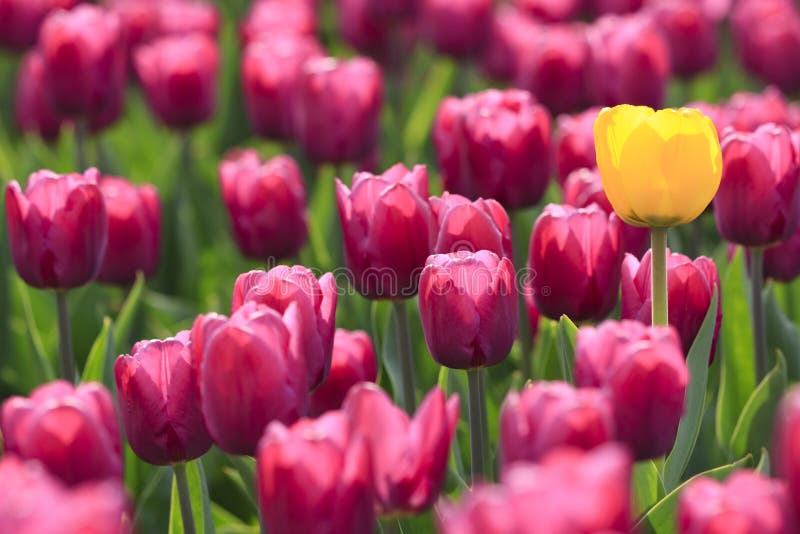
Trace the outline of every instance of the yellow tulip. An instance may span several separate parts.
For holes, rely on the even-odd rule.
[[[594,126],[594,134],[597,162],[606,194],[616,213],[624,220],[632,225],[664,228],[687,223],[699,216],[711,202],[720,184],[722,169],[722,156],[717,132],[711,120],[698,110],[688,108],[655,110],[642,106],[620,105],[601,110]]]

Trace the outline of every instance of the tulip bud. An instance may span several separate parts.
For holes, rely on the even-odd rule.
[[[589,60],[589,48],[583,31],[567,25],[542,25],[534,38],[528,38],[522,41],[517,58],[515,86],[531,91],[538,101],[554,113],[561,113],[583,108],[587,100],[585,75]]]
[[[501,464],[506,465],[518,461],[538,461],[546,454],[557,447],[568,446],[588,450],[614,439],[615,433],[613,416],[610,403],[605,393],[595,389],[576,389],[565,382],[532,382],[519,393],[510,391],[503,402],[500,414],[500,448]]]
[[[119,429],[111,395],[100,383],[85,383],[76,388],[66,381],[58,380],[37,387],[28,398],[14,396],[3,402],[0,427],[4,440],[4,449],[7,454],[15,454],[26,460],[39,460],[49,472],[71,486],[85,481],[122,477],[122,461]]]
[[[211,119],[215,112],[217,93],[216,89],[219,55],[216,43],[204,34],[196,33],[182,36],[163,37],[137,49],[134,56],[137,73],[141,82],[151,110],[164,125],[177,129],[188,129]]]
[[[117,100],[122,100],[126,70],[123,39],[120,21],[116,15],[99,7],[83,4],[70,11],[56,10],[44,20],[39,37],[39,48],[44,59],[45,87],[47,98],[58,112],[65,115],[81,115],[100,114],[112,107]]]
[[[206,453],[211,445],[211,440],[205,428],[201,411],[200,394],[196,368],[193,364],[189,343],[190,331],[182,331],[173,338],[161,340],[140,341],[133,346],[130,355],[122,355],[117,359],[114,370],[125,432],[132,449],[144,461],[157,465],[166,465],[195,459]]]
[[[46,141],[53,141],[58,137],[62,123],[62,119],[53,109],[45,95],[44,80],[45,76],[43,59],[37,51],[30,51],[23,58],[18,71],[14,104],[14,114],[17,125],[22,132],[30,132],[38,134]]]
[[[546,110],[536,103],[530,92],[513,89],[502,91],[491,89],[462,98],[448,97],[439,106],[433,129],[433,137],[439,166],[446,190],[474,199],[479,197],[495,199],[509,210],[535,205],[542,197],[548,184],[550,165],[550,121]]]
[[[11,252],[18,273],[27,284],[39,288],[67,289],[81,286],[93,280],[99,271],[106,249],[108,226],[107,216],[101,191],[98,186],[99,172],[93,168],[82,174],[59,175],[47,170],[38,171],[30,176],[24,194],[16,181],[12,181],[6,188],[6,216]]]
[[[786,487],[782,482],[770,479],[755,471],[747,470],[738,470],[731,474],[724,483],[718,481],[710,477],[703,477],[692,479],[679,495],[677,514],[677,525],[679,534],[700,534],[712,532],[727,532],[733,534],[744,534],[752,532],[767,534],[783,534],[793,531],[795,526],[791,518]]]
[[[194,33],[202,33],[213,39],[216,39],[220,24],[219,15],[214,4],[207,0],[158,0],[159,8],[158,36],[169,36],[188,35]]]
[[[510,220],[504,208],[494,200],[479,199],[473,202],[462,196],[449,193],[445,191],[441,198],[433,197],[429,199],[432,212],[436,218],[439,229],[434,250],[435,254],[445,254],[462,251],[475,252],[479,250],[488,250],[502,257],[513,258]]]
[[[517,9],[507,4],[500,4],[493,12],[488,36],[481,57],[481,67],[489,76],[502,81],[509,81],[513,80],[518,62],[518,57],[523,44],[528,40],[528,36],[539,31],[540,25],[536,20]]]
[[[375,382],[377,378],[377,367],[375,354],[372,342],[367,333],[363,331],[349,331],[342,329],[337,329],[335,334],[331,362],[331,368],[327,378],[312,394],[310,400],[310,414],[317,417],[327,411],[340,409],[349,390],[356,384],[364,381]]]
[[[555,137],[555,157],[559,183],[563,185],[570,173],[581,168],[596,168],[596,161],[594,139],[594,124],[601,109],[595,107],[573,115],[560,115],[557,119],[557,127]]]
[[[354,174],[351,189],[336,179],[336,190],[338,209],[342,227],[346,262],[355,290],[368,299],[409,298],[417,293],[419,275],[436,241],[435,219],[428,202],[428,176],[426,166],[417,165],[410,172],[403,164],[397,164],[379,176],[364,172]]]
[[[56,532],[60,534],[85,534],[89,532],[112,534],[127,534],[131,532],[128,500],[121,480],[108,479],[96,482],[88,482],[72,487],[66,487],[57,479],[50,476],[37,461],[23,461],[11,454],[0,459],[0,478],[3,482],[3,489],[0,493],[0,532],[14,533],[41,534]]]
[[[336,310],[338,295],[338,288],[332,274],[327,272],[318,279],[310,269],[299,265],[294,267],[278,266],[267,272],[255,270],[240,275],[235,282],[231,310],[232,315],[249,302],[267,306],[284,315],[284,319],[292,334],[292,348],[296,356],[302,357],[307,373],[308,390],[313,390],[324,382],[330,368],[334,339]],[[293,304],[297,308],[291,316],[292,320],[287,322],[288,311]]]
[[[372,485],[377,509],[380,514],[417,513],[431,507],[438,498],[446,473],[450,444],[454,436],[459,414],[459,399],[457,394],[447,400],[441,389],[435,388],[428,393],[412,419],[401,409],[393,404],[388,395],[377,384],[363,383],[352,388],[344,402],[343,410],[350,420],[352,434],[364,440],[372,469]]]
[[[339,410],[322,416],[315,420],[303,419],[288,428],[279,422],[273,422],[267,428],[259,444],[256,464],[259,505],[264,524],[271,534],[293,534],[299,532],[326,534],[350,533],[355,534],[373,534],[375,525],[374,512],[371,496],[370,467],[363,439],[353,435],[346,415]]]
[[[0,4],[0,47],[8,48],[15,51],[22,51],[32,47],[36,44],[42,22],[49,13],[57,9],[71,9],[79,0],[43,0],[38,1],[24,0],[2,0]]]
[[[595,124],[594,133],[597,161],[606,193],[617,214],[627,223],[637,226],[666,227],[684,224],[697,218],[707,207],[717,192],[722,174],[722,157],[717,133],[711,120],[696,110],[685,108],[654,111],[646,107],[622,105],[601,111]]]
[[[752,133],[734,132],[728,131],[722,142],[723,170],[722,182],[714,202],[714,215],[720,235],[728,241],[746,246],[762,246],[776,244],[789,238],[797,231],[800,217],[800,168],[789,130],[785,127],[766,123]]]
[[[518,9],[544,22],[560,22],[569,20],[575,18],[582,6],[580,0],[514,0],[513,3]]]
[[[248,119],[253,130],[260,136],[279,139],[290,139],[293,133],[295,117],[295,98],[304,63],[309,59],[323,57],[324,53],[318,42],[312,37],[280,34],[276,36],[262,37],[248,45],[243,52],[241,77]]]
[[[698,3],[688,0],[675,0],[658,4],[653,9],[653,18],[665,37],[669,47],[671,68],[673,73],[682,77],[691,77],[713,68],[717,60],[718,51],[717,38],[717,29]]]
[[[263,38],[268,38],[276,35],[297,37],[304,36],[314,36],[317,30],[317,21],[315,10],[314,0],[261,0],[252,3],[247,15],[240,28],[241,42],[246,45]]]
[[[722,318],[721,286],[716,266],[712,259],[702,256],[694,260],[680,253],[670,253],[667,249],[667,265],[668,311],[669,324],[675,328],[680,337],[683,353],[688,353],[700,329],[711,304],[712,295],[716,292],[718,298],[714,331],[709,358],[709,364],[713,361],[716,349],[716,344]],[[647,250],[641,262],[635,257],[627,253],[622,266],[621,289],[621,319],[634,319],[646,325],[651,324],[652,303],[651,296],[651,251]]]
[[[780,403],[775,417],[772,456],[776,474],[787,483],[790,501],[795,512],[800,514],[800,453],[796,450],[800,440],[800,387],[795,386],[786,393]]]
[[[654,458],[668,453],[673,445],[684,406],[684,401],[689,375],[677,332],[670,327],[647,327],[636,321],[607,321],[596,327],[582,327],[577,333],[575,359],[575,383],[580,387],[598,387],[607,391],[611,398],[618,439],[629,446],[638,460]]]
[[[485,43],[488,35],[492,9],[492,0],[423,0],[420,18],[421,32],[427,40],[439,53],[459,57],[469,57],[477,54]]]
[[[535,222],[531,236],[528,265],[534,274],[532,284],[536,306],[543,315],[557,321],[565,313],[574,321],[597,320],[606,317],[614,307],[617,301],[623,251],[621,241],[620,222],[615,215],[606,215],[597,205],[591,205],[587,208],[576,209],[570,206],[549,204]]]
[[[588,89],[593,102],[597,105],[612,106],[626,103],[649,106],[657,108],[662,106],[666,95],[666,89],[670,74],[670,60],[668,44],[650,17],[640,15],[618,16],[602,17],[588,28],[587,35],[591,52],[588,74]]]
[[[306,62],[298,83],[295,120],[295,135],[306,154],[315,162],[340,162],[355,161],[367,156],[374,150],[379,136],[380,116],[383,94],[382,72],[374,62],[366,58],[357,57],[346,61],[329,58],[312,59]]]
[[[226,206],[233,234],[240,251],[249,258],[264,260],[277,260],[297,256],[308,238],[305,188],[299,167],[291,156],[281,155],[262,162],[254,149],[230,151],[218,167],[223,200]]]
[[[605,193],[600,175],[597,169],[582,168],[572,172],[567,178],[563,185],[564,189],[564,203],[577,208],[585,208],[595,202],[606,214],[611,215],[614,211]],[[623,250],[632,254],[638,258],[649,248],[650,232],[648,228],[635,226],[622,222],[620,226]]]
[[[161,207],[157,190],[150,184],[135,186],[123,178],[105,177],[100,182],[99,186],[103,196],[108,217],[108,240],[104,258],[97,280],[107,283],[125,285],[134,283],[138,271],[142,271],[146,277],[153,275],[157,269],[159,256],[161,221]]]
[[[442,505],[440,532],[444,534],[514,534],[531,531],[531,525],[543,526],[542,532],[554,533],[581,532],[630,532],[632,527],[630,514],[632,461],[625,448],[617,444],[606,444],[587,452],[568,447],[560,448],[549,454],[539,463],[518,462],[510,465],[503,471],[502,484],[478,487],[471,492],[466,492],[459,505]]]
[[[516,282],[513,264],[509,258],[500,258],[492,252],[482,250],[475,253],[461,252],[434,255],[428,258],[420,279],[419,309],[426,342],[433,358],[441,365],[455,369],[472,369],[498,364],[508,356],[517,333],[518,315]]]
[[[800,229],[787,240],[777,245],[765,249],[763,259],[763,269],[765,278],[774,280],[785,283],[789,283],[800,275]]]
[[[772,86],[768,86],[760,93],[755,93],[742,91],[733,94],[724,106],[724,111],[728,118],[728,124],[738,131],[753,132],[761,125],[769,122],[794,127],[796,119],[792,117],[792,107],[780,90]],[[718,132],[723,133],[724,128],[717,126]]]
[[[800,11],[795,3],[789,0],[736,1],[731,14],[731,29],[736,50],[741,62],[749,73],[790,93],[796,92],[800,87],[800,75],[797,69],[791,67],[800,52]]]
[[[300,321],[297,304],[291,303],[283,317],[270,307],[248,302],[228,318],[214,314],[200,315],[195,321],[191,336],[194,366],[198,367],[203,417],[208,431],[215,444],[229,454],[254,455],[264,428],[272,421],[293,422],[305,411],[307,380],[302,358],[292,349],[300,343],[297,339],[298,331],[287,328],[287,324],[296,325]]]
[[[404,61],[404,59],[413,49],[417,36],[415,13],[421,0],[379,0],[337,0],[338,24],[340,33],[345,42],[360,53],[367,54],[392,67]]]

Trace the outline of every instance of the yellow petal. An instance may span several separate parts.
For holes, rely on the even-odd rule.
[[[626,179],[620,172],[619,166],[623,148],[633,131],[644,121],[655,113],[651,108],[642,106],[621,105],[610,108],[603,108],[594,124],[594,132],[596,155],[598,167],[607,197],[615,210],[623,219],[632,224],[642,224],[634,212],[633,206],[625,191],[624,183]]]

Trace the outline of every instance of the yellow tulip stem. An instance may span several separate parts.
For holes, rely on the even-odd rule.
[[[768,370],[766,334],[764,308],[762,297],[763,283],[763,259],[764,251],[763,247],[753,247],[749,248],[750,256],[751,307],[753,332],[756,380],[759,384],[766,375]]]
[[[667,244],[667,228],[659,227],[653,227],[651,230],[651,251],[652,256],[651,271],[652,289],[651,293],[652,297],[652,326],[668,326],[668,304],[666,250]]]

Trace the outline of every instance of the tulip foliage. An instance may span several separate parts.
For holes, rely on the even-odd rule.
[[[800,514],[800,218],[800,6],[789,0],[291,0],[0,0],[0,529],[0,533],[171,532],[554,534],[593,532],[780,534],[796,533]]]

